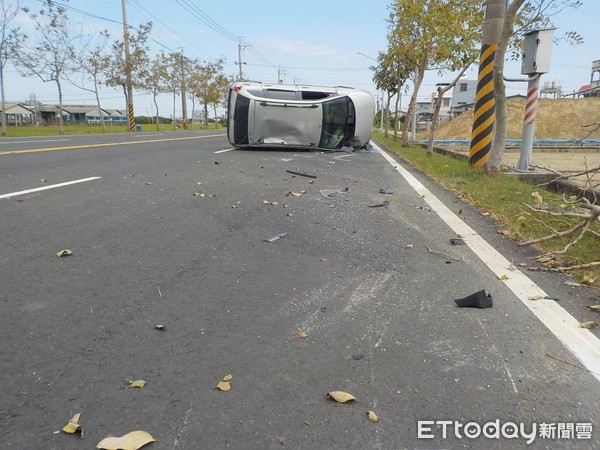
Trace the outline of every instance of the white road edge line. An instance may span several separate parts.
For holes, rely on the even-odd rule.
[[[234,150],[236,149],[234,148],[230,148],[226,149],[213,152],[216,154],[227,152]]]
[[[39,140],[19,141],[20,140],[12,141],[0,141],[0,145],[22,144],[27,143],[38,143],[53,142],[57,142],[68,141],[71,139],[42,139],[44,140]]]
[[[90,178],[81,179],[47,186],[16,192],[0,195],[0,199],[6,199],[18,196],[50,189],[81,183],[96,180],[102,177],[88,177]]]
[[[547,295],[544,291],[513,265],[447,207],[411,174],[388,154],[379,147],[373,144],[374,148],[393,166],[410,185],[454,232],[462,236],[465,242],[493,273],[500,278],[504,276],[508,277],[505,283],[521,301],[559,340],[599,382],[600,380],[600,340],[590,331],[579,326],[579,322],[555,301],[550,300],[530,301],[529,297],[539,295],[543,297]]]

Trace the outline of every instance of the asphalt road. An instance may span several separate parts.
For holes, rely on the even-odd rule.
[[[162,449],[377,448],[524,448],[528,439],[508,425],[522,423],[533,442],[528,448],[600,448],[600,373],[592,373],[569,351],[578,348],[543,324],[510,285],[484,264],[471,245],[452,246],[449,240],[457,235],[419,194],[380,153],[330,153],[282,151],[230,151],[222,132],[68,137],[50,143],[49,138],[0,141],[0,251],[0,449],[91,449],[105,437],[143,429],[159,440],[146,448]],[[497,233],[499,227],[419,174],[413,175],[511,263],[529,262],[531,250],[518,248]],[[567,285],[563,276],[533,272],[526,275],[579,321],[597,319],[584,306],[598,302],[597,290]],[[454,423],[446,428],[422,424],[420,440],[418,420],[507,425],[496,437],[458,438]],[[458,308],[452,301],[483,289],[492,294],[494,306],[488,309]],[[81,413],[82,438],[59,431],[75,413]],[[359,402],[337,403],[326,395],[332,391],[350,392]],[[229,393],[215,388],[228,373],[232,375]],[[45,190],[30,190],[95,177],[99,178]],[[146,380],[144,388],[128,388],[128,381]],[[316,179],[286,173],[286,169],[316,175]],[[380,421],[371,423],[365,411],[375,411]],[[559,326],[570,327],[562,315],[554,317]],[[56,257],[61,249],[72,250],[72,256]],[[288,234],[272,243],[264,240],[282,233]],[[543,428],[554,434],[554,439],[543,438]],[[326,197],[324,191],[348,190]],[[370,208],[387,200],[390,206]],[[594,335],[582,329],[593,344]],[[379,194],[382,187],[394,194]]]

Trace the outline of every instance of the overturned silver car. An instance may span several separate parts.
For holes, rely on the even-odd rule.
[[[230,86],[228,94],[228,116],[227,121],[228,139],[232,146],[240,148],[255,147],[285,147],[336,150],[347,146],[356,149],[365,147],[370,141],[375,111],[374,97],[367,91],[346,87],[325,87],[271,84],[252,82],[236,82]]]

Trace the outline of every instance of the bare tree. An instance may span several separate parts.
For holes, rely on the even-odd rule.
[[[154,57],[150,64],[144,84],[147,91],[153,95],[153,100],[156,110],[156,130],[160,131],[160,118],[157,97],[160,93],[167,92],[166,80],[167,76],[167,62],[166,57],[163,52],[162,52]]]
[[[11,28],[11,24],[21,10],[21,4],[20,0],[13,2],[9,2],[6,0],[0,0],[0,84],[1,106],[2,110],[1,115],[1,132],[2,136],[6,136],[6,108],[5,97],[4,74],[4,69],[9,59],[10,53],[9,49],[20,46],[25,36],[18,27]]]
[[[109,35],[108,30],[104,30],[99,33],[96,43],[90,46],[86,44],[77,53],[77,61],[78,69],[82,77],[79,82],[68,75],[66,76],[72,84],[81,89],[88,92],[94,93],[103,133],[107,132],[104,116],[102,112],[101,104],[99,94],[99,87],[103,78],[103,74],[109,62],[109,57],[105,51],[105,49]],[[86,86],[86,81],[91,82],[91,87]]]
[[[63,94],[62,83],[68,73],[73,71],[75,65],[77,44],[82,38],[82,32],[74,32],[64,7],[56,4],[51,0],[43,0],[44,7],[37,13],[27,13],[35,25],[33,37],[33,41],[26,40],[22,46],[12,46],[11,50],[15,56],[18,67],[25,76],[37,76],[44,82],[55,82],[58,91],[59,105],[59,134],[64,134],[63,101]]]

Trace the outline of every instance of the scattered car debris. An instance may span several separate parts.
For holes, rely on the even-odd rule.
[[[379,193],[382,194],[393,194],[393,191],[389,190],[389,189],[384,187],[384,188],[379,189]]]
[[[482,290],[461,299],[455,299],[454,301],[458,307],[464,307],[487,308],[492,308],[493,304],[492,296],[484,290]]]
[[[285,237],[289,233],[283,232],[284,233],[279,233],[263,240],[266,242],[270,242],[268,243],[274,242],[281,239]]]
[[[366,205],[371,208],[384,207],[388,207],[390,203],[388,200],[386,200],[382,202],[377,204],[371,205]]]
[[[337,207],[337,203],[334,199],[330,199],[328,206],[330,208],[335,208]]]
[[[354,354],[353,356],[352,354],[352,359],[355,360],[360,360],[364,358],[366,356],[363,354]]]
[[[346,194],[350,191],[348,187],[345,188],[337,189],[325,189],[319,190],[321,196],[324,197],[330,197],[334,196],[338,194]]]
[[[450,238],[450,241],[452,245],[465,245],[465,243],[464,239],[458,238]]]
[[[286,170],[286,172],[291,174],[310,178],[312,179],[316,179],[317,177],[316,175],[306,174],[308,173],[295,171],[290,170]]]

